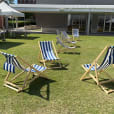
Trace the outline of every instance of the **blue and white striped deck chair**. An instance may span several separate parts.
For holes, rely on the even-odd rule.
[[[61,31],[61,40],[62,40],[68,43],[75,44],[76,44],[76,41],[72,41],[72,38],[68,35],[66,31]]]
[[[72,31],[73,41],[75,38],[79,38],[79,29],[72,29]]]
[[[81,78],[81,80],[92,78],[97,84],[98,85],[108,94],[109,93],[114,92],[114,89],[105,88],[103,85],[103,84],[111,82],[114,82],[114,78],[113,78],[104,70],[106,69],[112,64],[113,66],[114,62],[114,46],[107,47],[107,45],[103,50],[93,62],[92,64],[86,64],[82,65],[83,69],[86,71]],[[99,76],[101,72],[107,73],[105,74],[107,75],[112,79],[110,79],[106,81],[101,81],[99,80]],[[107,49],[107,52],[104,58],[104,59],[100,65],[97,64],[99,63],[97,63],[100,57],[102,56],[106,49]],[[91,73],[89,72],[94,71],[95,73],[95,75],[94,75]],[[88,73],[90,77],[86,77],[86,76]]]
[[[40,51],[40,55],[42,55],[42,60],[39,61],[42,62],[43,62],[44,66],[46,66],[46,62],[52,61],[51,62],[58,60],[60,60],[56,51],[53,41],[40,41],[39,43]]]
[[[57,41],[56,42],[57,46],[59,43],[60,47],[60,50],[59,48],[58,52],[64,51],[66,49],[71,49],[69,50],[77,48],[74,46],[69,46],[65,44],[61,41],[59,37],[56,37]],[[64,48],[62,50],[61,46],[62,47]]]
[[[42,72],[46,70],[46,67],[41,66],[34,64],[30,65],[21,58],[17,56],[10,54],[2,52],[0,53],[5,56],[6,60],[4,64],[3,69],[7,71],[8,73],[4,81],[4,86],[8,87],[18,92],[22,91],[28,84],[38,77],[39,77]],[[24,78],[23,81],[24,83],[22,85],[22,87],[21,87],[13,82],[14,81],[20,76],[24,73],[28,74],[24,77],[22,78]],[[16,73],[16,69],[18,69],[22,71],[22,72],[19,73],[13,76],[13,77],[9,75],[13,73],[14,74]],[[24,64],[26,65],[26,69],[25,67],[21,65],[19,61],[20,61]],[[30,74],[35,75],[34,78],[30,78]]]

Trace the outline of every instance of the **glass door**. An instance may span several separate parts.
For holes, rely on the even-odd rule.
[[[103,32],[110,32],[110,24],[111,20],[110,16],[104,16],[104,25]]]
[[[99,16],[98,18],[99,22],[98,20],[98,26],[97,31],[100,32],[110,32],[114,31],[114,16],[110,15],[106,15],[102,16]]]
[[[72,28],[78,28],[80,32],[85,32],[86,28],[86,16],[82,14],[83,15],[75,15],[73,19],[72,20]]]

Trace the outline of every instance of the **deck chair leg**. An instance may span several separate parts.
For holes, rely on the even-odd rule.
[[[96,80],[95,76],[90,73],[89,72],[89,76],[97,83],[97,78]],[[85,79],[85,78],[84,77],[84,79]]]
[[[46,68],[46,64],[44,59],[44,65]]]
[[[81,81],[84,80],[86,75],[88,75],[86,74],[90,72],[88,71],[86,71],[82,76],[80,79]]]
[[[60,68],[64,67],[63,66],[60,60],[59,63]]]
[[[34,78],[27,82],[27,86],[28,85],[32,82],[39,77],[41,77],[47,79],[49,79],[45,76],[44,75],[43,73],[38,73],[40,74],[36,74]],[[39,76],[42,75],[44,76]]]
[[[5,84],[8,84],[14,87],[19,88],[21,88],[19,86],[8,81],[5,81]]]
[[[41,76],[38,75],[36,76],[31,80],[26,84],[28,85],[32,82],[37,78]]]
[[[21,72],[12,78],[11,81],[15,80],[15,79],[24,73],[24,71]]]
[[[16,91],[17,92],[19,92],[21,89],[22,88],[17,85],[13,83],[8,81],[4,81],[4,86]]]
[[[26,83],[28,79],[28,77],[29,77],[31,72],[29,71],[27,74],[26,79],[25,77],[24,83],[22,89],[22,90],[26,87]]]
[[[81,80],[83,80],[88,73],[89,73],[90,69],[90,67],[82,76],[80,79]]]
[[[96,78],[95,76],[97,83],[96,81],[97,85],[99,85],[98,76],[96,63],[95,61],[95,70]]]
[[[20,92],[20,89],[22,88],[16,88],[7,84],[4,84],[4,86],[16,91],[16,92]]]
[[[100,84],[101,89],[107,94],[114,92],[114,90],[113,89],[107,90],[109,89],[105,87],[101,85]]]
[[[93,77],[89,74],[89,77],[83,77],[83,79],[82,80],[84,80],[84,79],[91,79]],[[85,68],[83,65],[81,65],[83,69],[85,70],[87,73],[88,69]],[[89,72],[88,72],[89,73]],[[80,80],[81,80],[81,79]]]
[[[11,73],[9,71],[6,77],[5,77],[4,81],[7,81]]]
[[[82,64],[82,68],[86,71],[82,76],[80,79],[81,80],[87,79],[91,79],[92,78],[98,85],[98,78],[95,77],[97,76],[92,75],[90,72],[90,70],[93,66],[94,65],[96,64],[94,62],[89,69],[86,69]],[[88,73],[90,77],[85,77]],[[98,75],[97,72],[96,75]]]

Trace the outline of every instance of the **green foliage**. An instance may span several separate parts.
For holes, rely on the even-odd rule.
[[[18,26],[21,27],[25,26],[26,25],[35,25],[35,22],[33,21],[26,21],[20,20],[22,21],[18,21]],[[8,23],[9,27],[14,27],[12,26],[16,27],[16,21],[9,20]]]
[[[14,0],[8,0],[10,4],[13,4],[14,2]]]
[[[97,56],[106,45],[114,45],[114,37],[112,36],[80,36],[81,41],[77,42],[77,46],[81,46],[80,47],[75,49],[75,53],[73,54],[71,53],[72,51],[66,54],[61,53],[59,56],[60,57],[62,62],[68,64],[67,69],[51,70],[47,70],[45,73],[48,79],[40,78],[37,79],[33,82],[30,85],[24,92],[18,93],[10,89],[3,86],[4,79],[7,73],[7,72],[3,70],[4,57],[1,54],[0,59],[0,113],[3,114],[113,114],[114,112],[114,93],[108,95],[104,92],[95,84],[93,80],[84,81],[80,81],[80,77],[83,75],[84,71],[81,67],[81,64],[87,63],[91,63]],[[57,49],[58,49],[58,45],[56,45],[56,35],[54,34],[30,34],[27,39],[21,36],[20,37],[16,37],[16,39],[7,38],[7,41],[5,42],[0,41],[0,50],[5,52],[10,53],[21,56],[24,59],[29,63],[31,64],[33,63],[40,64],[38,58],[39,50],[38,43],[36,42],[40,41],[53,40]],[[110,70],[110,74],[114,75],[114,69]]]

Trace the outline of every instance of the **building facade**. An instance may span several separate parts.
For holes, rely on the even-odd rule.
[[[114,0],[18,0],[18,3],[21,4],[26,4],[30,3],[37,4],[61,4],[65,5],[65,4],[69,5],[72,4],[70,5],[75,4],[78,5],[76,4],[85,5],[112,5],[113,4],[114,6]]]
[[[84,32],[88,34],[90,33],[107,32],[114,32],[114,0],[73,0],[18,0],[18,4],[17,6],[15,5],[11,6],[23,12],[30,12],[35,14],[36,20],[37,25],[42,27],[43,31],[46,32],[55,32],[56,29],[64,29],[69,30],[72,28],[79,28],[80,32]]]

